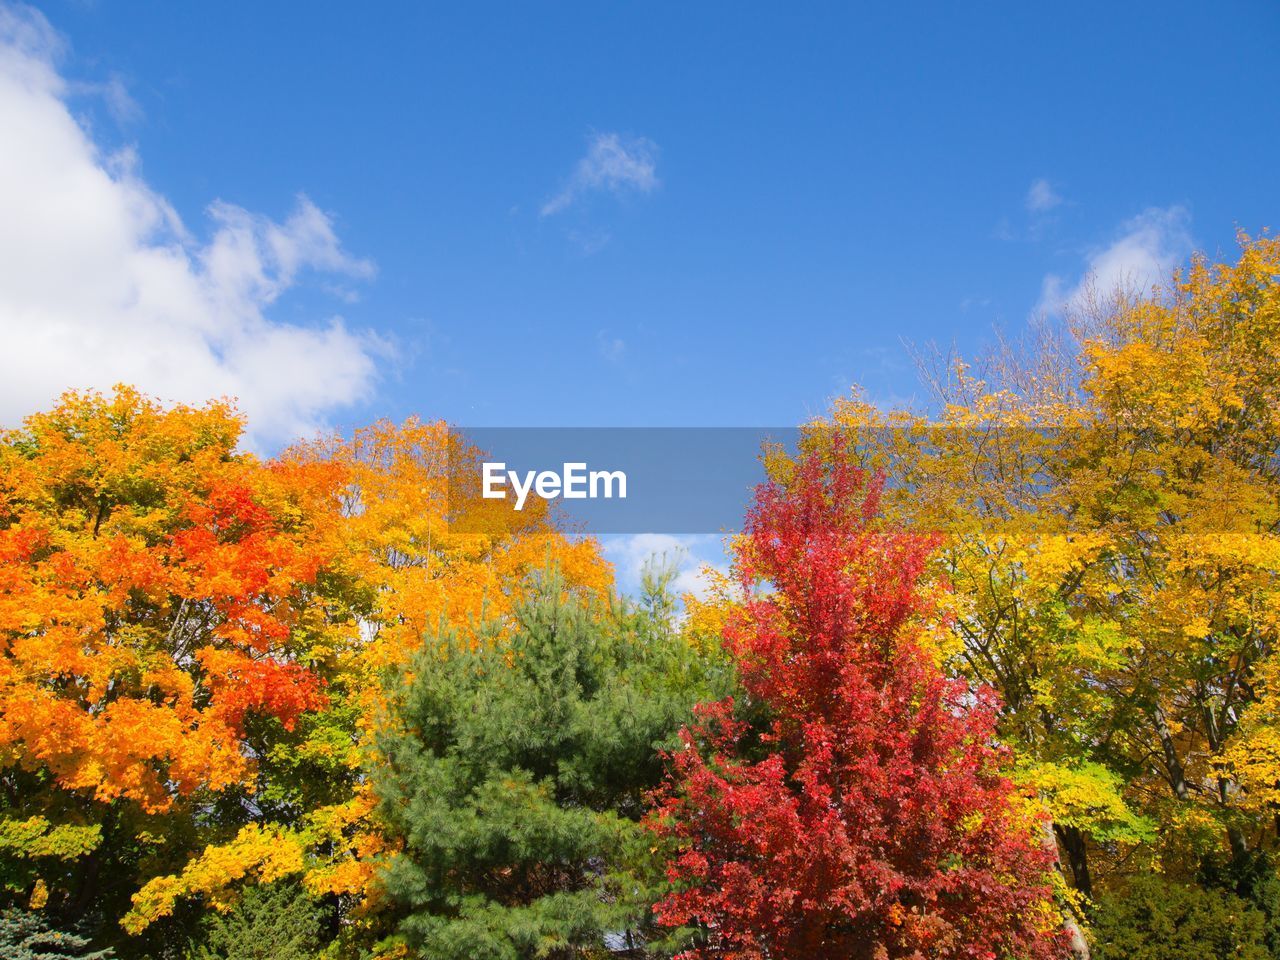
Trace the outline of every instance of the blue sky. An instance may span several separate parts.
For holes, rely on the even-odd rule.
[[[1055,309],[1087,275],[1148,277],[1198,249],[1229,254],[1237,226],[1253,231],[1279,222],[1280,98],[1275,97],[1280,6],[1272,2],[1022,4],[599,4],[113,4],[68,0],[0,10],[0,107],[11,135],[0,139],[0,299],[8,350],[0,417],[11,422],[60,387],[131,378],[163,396],[203,390],[242,394],[268,448],[303,430],[415,413],[468,425],[789,425],[815,414],[856,381],[884,403],[919,395],[902,338],[980,348],[997,324],[1015,332],[1036,309]]]

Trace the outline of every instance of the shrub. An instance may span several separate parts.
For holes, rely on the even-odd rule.
[[[1095,941],[1093,960],[1270,960],[1272,955],[1265,945],[1266,917],[1243,899],[1230,892],[1183,884],[1154,875],[1132,879],[1125,887],[1099,896],[1093,929]]]
[[[321,912],[317,905],[296,882],[281,882],[268,885],[247,887],[235,907],[226,914],[211,913],[204,921],[202,935],[188,954],[190,960],[313,960],[320,948],[321,934]]]

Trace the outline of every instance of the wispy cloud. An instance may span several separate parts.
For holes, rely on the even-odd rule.
[[[277,322],[267,314],[272,304],[312,273],[358,281],[372,276],[373,265],[344,251],[330,217],[302,195],[282,222],[216,199],[208,208],[209,230],[202,239],[187,229],[170,203],[145,182],[133,151],[107,154],[70,110],[67,99],[84,90],[58,71],[66,45],[39,12],[25,7],[0,6],[0,222],[0,322],[6,345],[0,353],[0,422],[10,424],[70,388],[107,388],[126,381],[167,400],[198,401],[217,396],[236,396],[260,443],[286,440],[322,426],[329,412],[362,399],[372,391],[381,342],[375,335],[350,330],[339,316],[305,324]],[[121,83],[109,80],[99,91],[124,120],[137,115]]]
[[[1165,208],[1151,208],[1122,224],[1114,240],[1105,247],[1096,248],[1088,254],[1083,275],[1073,284],[1058,274],[1049,274],[1044,279],[1037,312],[1052,315],[1060,314],[1093,290],[1104,293],[1120,287],[1144,289],[1164,280],[1175,267],[1189,256],[1193,248],[1190,226],[1190,215],[1185,207],[1176,205]]]
[[[598,252],[608,245],[612,237],[610,231],[598,229],[582,229],[574,228],[566,231],[565,235],[578,249],[584,256],[590,256]]]
[[[1039,178],[1034,181],[1029,188],[1025,200],[1025,204],[1028,211],[1035,214],[1048,212],[1063,203],[1064,199],[1055,189],[1047,179]]]
[[[128,86],[120,75],[112,74],[107,80],[100,82],[77,81],[68,83],[67,88],[70,94],[101,98],[108,112],[119,126],[124,127],[137,123],[143,116],[143,110],[129,91]]]
[[[605,359],[615,363],[621,361],[626,351],[626,342],[622,339],[612,335],[609,331],[601,329],[597,334],[597,343],[600,355]]]
[[[726,573],[728,565],[721,539],[714,535],[635,534],[604,538],[602,544],[605,556],[614,563],[617,580],[621,591],[629,593],[638,593],[646,568],[656,565],[658,569],[669,568],[675,573],[670,589],[679,596],[688,593],[700,598],[705,597],[711,585],[704,573],[709,567]]]
[[[559,213],[567,209],[587,194],[604,191],[619,195],[631,192],[646,194],[652,192],[659,184],[656,172],[657,146],[645,138],[627,138],[617,133],[600,133],[591,137],[586,155],[579,160],[572,174],[560,192],[543,204],[539,213],[544,217]]]

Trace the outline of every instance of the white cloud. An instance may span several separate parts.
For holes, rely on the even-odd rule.
[[[129,382],[165,400],[196,402],[219,396],[236,396],[253,429],[252,443],[274,442],[316,430],[330,411],[363,398],[373,389],[380,340],[348,329],[339,317],[313,327],[273,321],[264,312],[309,270],[365,279],[374,267],[344,252],[328,217],[303,196],[282,223],[218,200],[210,205],[211,235],[201,240],[187,231],[171,205],[144,182],[132,151],[106,155],[72,113],[67,100],[81,87],[64,79],[57,70],[64,44],[41,14],[31,9],[0,6],[0,271],[0,423],[9,425],[71,388],[108,389],[117,382]],[[109,105],[128,111],[127,94],[112,80],[106,87]]]
[[[1093,250],[1088,256],[1084,275],[1073,285],[1057,274],[1046,275],[1037,312],[1047,314],[1060,314],[1094,290],[1104,294],[1121,287],[1144,290],[1165,280],[1173,269],[1187,258],[1193,248],[1189,225],[1191,216],[1184,207],[1176,205],[1165,208],[1150,208],[1122,225],[1116,238],[1109,246]]]
[[[675,574],[670,588],[677,595],[689,593],[704,598],[711,587],[704,572],[709,567],[723,572],[727,570],[723,545],[719,537],[712,535],[692,535],[682,536],[649,533],[602,538],[602,545],[605,557],[614,563],[619,588],[624,592],[635,593],[639,590],[647,565],[670,566]]]
[[[558,213],[568,208],[584,195],[591,192],[606,191],[616,194],[628,192],[649,193],[657,187],[659,182],[656,175],[656,145],[644,138],[625,138],[616,133],[602,133],[591,137],[586,155],[579,160],[571,177],[562,190],[542,206],[540,212],[543,217]]]
[[[117,74],[112,74],[105,82],[92,82],[78,81],[66,83],[68,92],[74,95],[96,96],[102,100],[111,116],[119,126],[125,126],[133,124],[141,120],[143,116],[142,108],[132,96],[125,81]]]
[[[626,342],[622,339],[613,335],[609,331],[601,329],[597,334],[597,343],[600,355],[609,362],[616,363],[621,361],[626,351]]]
[[[582,230],[574,228],[566,231],[566,236],[581,252],[585,256],[591,256],[603,249],[612,239],[611,233],[605,230],[598,230],[594,229]]]
[[[1032,213],[1044,213],[1058,206],[1064,202],[1063,197],[1056,192],[1048,180],[1040,178],[1032,183],[1028,191],[1025,202],[1028,210]]]

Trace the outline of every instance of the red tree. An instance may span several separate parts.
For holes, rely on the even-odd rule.
[[[814,457],[801,462],[791,482],[764,484],[749,515],[741,564],[747,599],[724,631],[750,705],[721,702],[703,707],[672,761],[651,825],[675,843],[668,874],[676,889],[657,906],[660,923],[703,926],[706,942],[686,957],[791,958],[970,958],[1036,960],[1064,956],[1064,942],[1051,905],[1050,862],[1004,770],[1007,755],[994,741],[993,695],[944,677],[918,639],[918,623],[929,608],[920,584],[933,543],[928,538],[876,528],[879,483],[847,465],[829,467]],[[751,725],[741,717],[762,713],[769,719]]]

